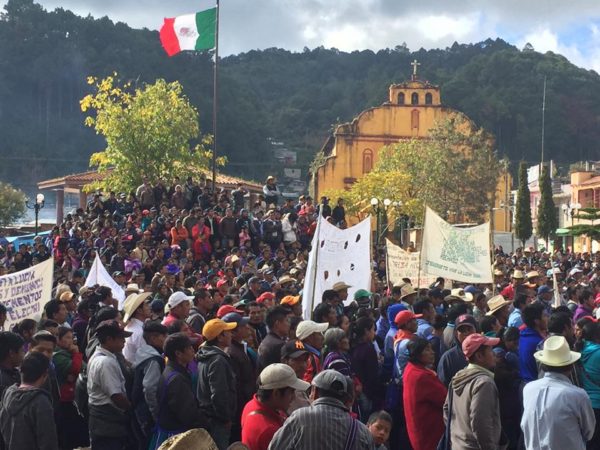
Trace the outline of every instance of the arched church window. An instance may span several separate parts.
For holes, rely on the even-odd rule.
[[[373,151],[370,149],[365,149],[363,152],[363,161],[362,170],[363,174],[369,173],[372,170],[373,166]]]
[[[401,91],[398,95],[397,100],[399,105],[404,105],[405,103],[405,94],[402,92]]]
[[[416,128],[417,130],[419,127],[419,111],[415,109],[411,111],[411,128],[414,129]]]
[[[416,93],[412,93],[411,98],[411,104],[414,105],[418,105],[419,103],[419,98],[418,93],[414,92]]]
[[[431,105],[432,103],[432,94],[430,93],[426,93],[425,98],[425,104],[427,105]]]

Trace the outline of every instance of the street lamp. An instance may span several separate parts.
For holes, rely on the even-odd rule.
[[[35,216],[35,234],[37,237],[38,231],[38,225],[39,211],[44,207],[45,201],[45,197],[41,192],[36,195],[35,203],[31,205],[28,198],[25,203],[27,208],[34,210]]]
[[[376,227],[375,244],[376,248],[379,248],[381,233],[382,224],[383,218],[387,222],[387,217],[386,213],[387,209],[392,203],[391,199],[386,198],[382,201],[375,197],[370,200],[370,203],[376,216]],[[386,229],[387,225],[386,223]]]

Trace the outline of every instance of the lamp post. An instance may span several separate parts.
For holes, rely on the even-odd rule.
[[[572,203],[566,203],[568,204],[562,204],[562,206],[561,206],[565,219],[567,219],[567,221],[570,216],[571,222],[571,227],[573,227],[574,223],[574,217],[576,214],[578,210],[582,208],[582,205],[579,203],[570,204]],[[571,250],[574,250],[574,237],[572,234],[572,243],[573,249]]]
[[[370,203],[376,216],[376,225],[375,244],[377,249],[379,248],[381,235],[382,223],[383,221],[387,222],[387,210],[392,203],[390,199],[386,198],[381,201],[378,198],[374,197],[370,201]],[[385,226],[387,229],[387,224]]]
[[[25,203],[27,208],[34,210],[35,218],[35,236],[39,235],[38,234],[38,227],[39,211],[44,207],[45,201],[45,197],[41,192],[36,195],[35,203],[31,204],[28,198]]]

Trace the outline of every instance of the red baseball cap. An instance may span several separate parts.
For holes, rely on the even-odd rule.
[[[227,314],[232,313],[237,313],[243,315],[244,311],[236,309],[233,305],[223,305],[218,309],[217,314],[217,318],[221,318]]]
[[[262,303],[266,300],[271,300],[275,299],[275,295],[271,292],[265,292],[261,294],[256,300],[258,303]]]
[[[409,322],[409,321],[414,319],[421,318],[423,314],[415,314],[412,312],[407,310],[403,310],[403,311],[398,312],[394,319],[395,324],[400,327],[404,325]]]
[[[474,333],[470,335],[463,341],[462,345],[462,349],[464,354],[466,358],[470,358],[482,345],[489,346],[497,346],[500,342],[500,338],[489,338],[483,335]]]
[[[227,284],[228,281],[224,279],[219,279],[216,284],[217,289],[218,288],[226,284]]]

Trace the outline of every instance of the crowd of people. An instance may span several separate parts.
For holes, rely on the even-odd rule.
[[[427,289],[412,285],[409,278],[393,285],[386,277],[384,249],[373,249],[372,286],[352,286],[352,280],[337,282],[327,291],[315,293],[313,317],[302,317],[302,291],[310,245],[319,214],[338,227],[347,226],[342,199],[332,208],[324,197],[316,205],[308,195],[296,201],[282,199],[274,178],[269,176],[262,195],[251,200],[243,184],[230,191],[213,192],[208,184],[176,180],[169,186],[146,179],[134,192],[93,196],[87,206],[70,214],[45,238],[37,237],[33,244],[13,248],[0,234],[0,275],[24,269],[52,257],[56,266],[53,296],[45,305],[42,320],[25,319],[4,331],[7,309],[0,303],[0,449],[71,449],[90,446],[95,450],[157,449],[203,429],[194,449],[417,449],[600,449],[600,327],[596,318],[600,296],[600,255],[558,250],[552,253],[518,249],[513,255],[495,248],[493,285],[465,285],[440,278]],[[108,286],[84,286],[96,253],[127,297],[120,303]]]

